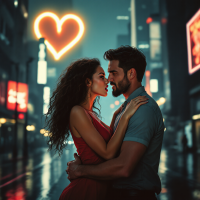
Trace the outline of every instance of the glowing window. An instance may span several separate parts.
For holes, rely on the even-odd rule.
[[[151,79],[150,82],[150,91],[153,93],[157,93],[158,91],[158,80],[156,79]]]

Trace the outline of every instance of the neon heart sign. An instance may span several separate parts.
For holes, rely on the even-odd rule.
[[[77,16],[73,14],[68,14],[64,16],[60,19],[57,16],[57,15],[51,12],[44,12],[37,17],[34,23],[34,29],[36,36],[38,39],[44,37],[45,39],[45,43],[50,52],[52,53],[55,59],[55,60],[59,60],[61,57],[63,55],[69,50],[78,42],[79,42],[83,35],[84,31],[84,25],[81,19]],[[41,26],[42,22],[46,19],[47,21],[47,19],[52,21],[53,20],[56,24],[56,25],[53,29],[52,23],[48,22],[50,24],[47,26],[47,29],[42,31],[43,27],[45,27],[46,26]],[[56,42],[58,41],[61,45],[65,45],[63,46],[56,47]],[[55,32],[55,28],[57,32],[55,33],[54,37],[51,36],[52,32]],[[70,37],[70,41],[69,41],[65,44],[65,40]],[[67,27],[62,25],[66,23],[69,26],[67,30],[66,28]],[[66,35],[62,33],[63,29],[65,30],[66,34]],[[70,33],[69,37],[65,36]],[[51,29],[47,30],[50,26]],[[70,26],[70,22],[71,24],[71,28],[69,28]],[[74,29],[72,28],[75,27]]]

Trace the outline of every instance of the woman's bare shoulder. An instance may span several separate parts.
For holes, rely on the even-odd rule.
[[[78,105],[76,105],[72,107],[70,114],[76,115],[82,113],[86,112],[85,111],[84,108]]]
[[[70,118],[73,120],[74,120],[87,119],[85,120],[89,119],[90,119],[90,118],[84,108],[78,105],[75,105],[71,110],[70,114]]]

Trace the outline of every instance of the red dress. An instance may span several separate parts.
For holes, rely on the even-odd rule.
[[[110,185],[108,181],[100,181],[87,178],[80,178],[73,180],[63,191],[59,199],[60,200],[101,200],[105,199],[109,186]],[[82,138],[78,138],[74,136],[71,134],[74,141],[74,143],[77,149],[78,155],[79,155],[83,165],[89,165],[91,164],[94,165],[99,164],[105,161],[105,160],[96,154],[86,143]],[[93,124],[97,130],[99,132],[106,142],[107,144],[111,137],[111,130],[110,132],[88,112],[92,118]]]

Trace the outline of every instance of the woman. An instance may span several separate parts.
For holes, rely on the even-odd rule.
[[[135,101],[130,102],[121,118],[117,129],[114,133],[112,132],[116,115],[120,112],[120,107],[114,114],[110,127],[103,123],[97,116],[94,111],[95,106],[94,105],[98,96],[107,96],[108,81],[105,77],[105,73],[98,59],[80,59],[71,64],[62,75],[56,89],[53,94],[50,100],[50,107],[48,113],[46,114],[49,130],[51,134],[48,143],[51,150],[54,146],[60,155],[65,145],[65,141],[69,136],[69,131],[70,131],[81,160],[83,164],[98,164],[115,157],[121,145],[130,118],[135,112],[140,105],[147,103],[147,97],[136,97],[141,101],[136,106]],[[109,182],[93,180],[84,178],[74,180],[65,188],[60,197],[60,200],[69,199],[71,200],[76,199],[96,200],[105,199],[106,194],[109,186]]]

